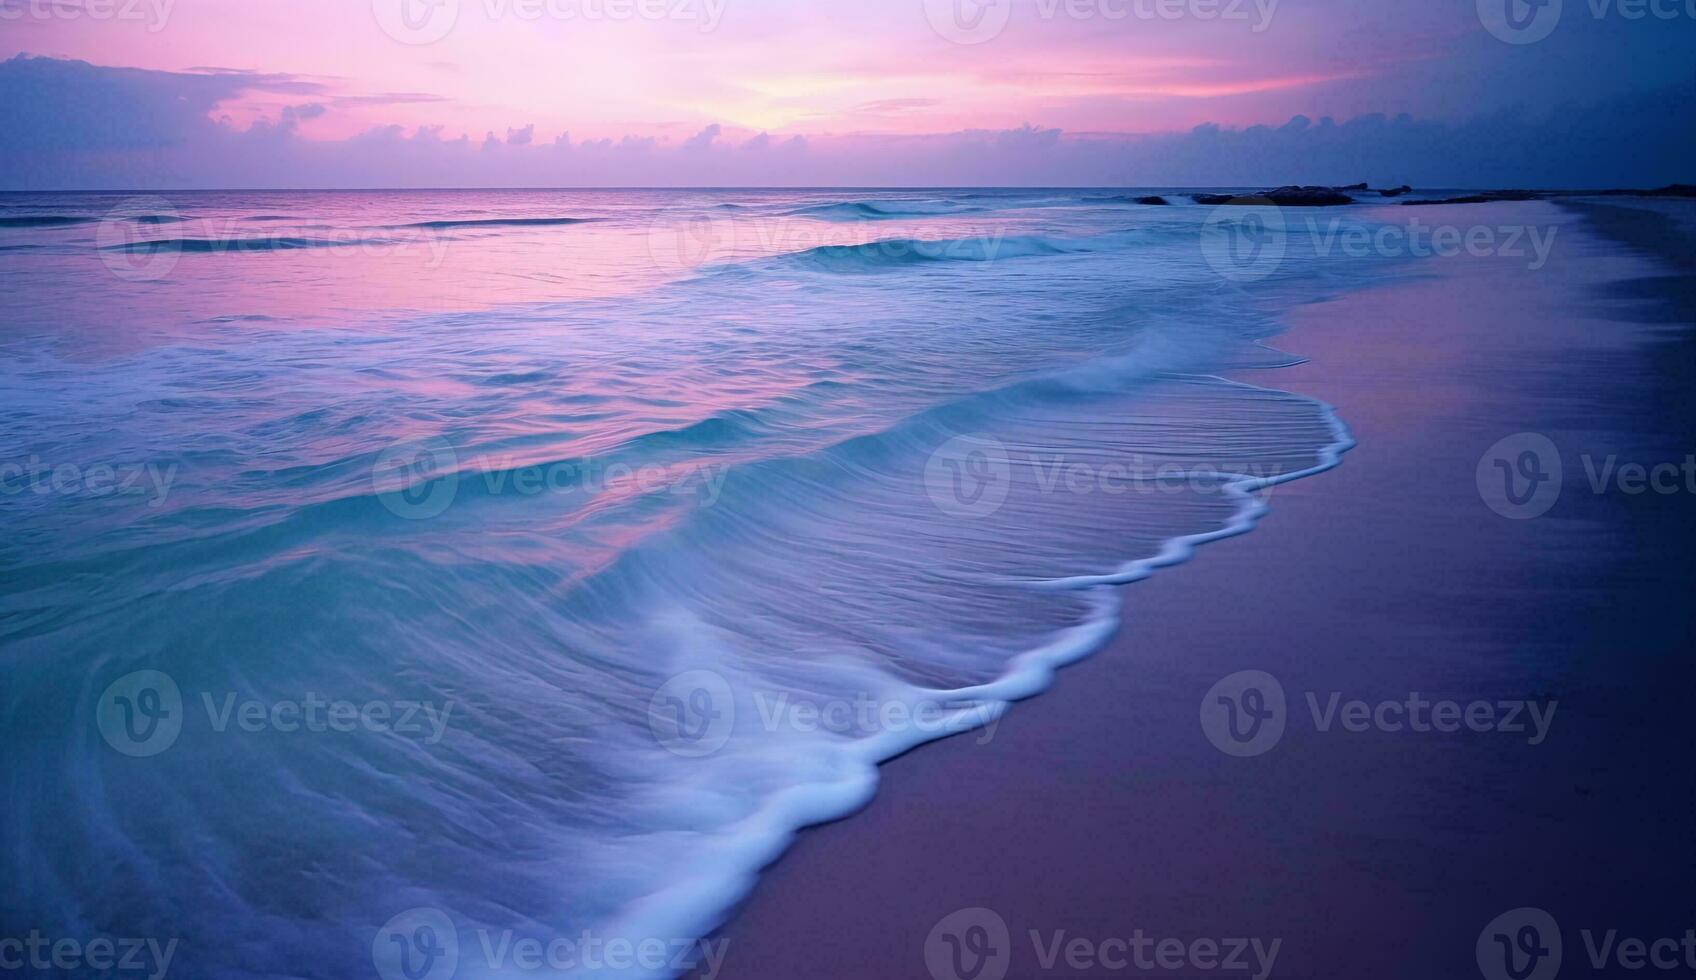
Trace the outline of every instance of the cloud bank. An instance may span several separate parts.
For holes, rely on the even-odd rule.
[[[429,99],[419,95],[340,96],[297,76],[212,69],[176,73],[107,67],[77,61],[21,56],[0,63],[0,188],[12,190],[352,187],[716,186],[1230,186],[1304,182],[1405,182],[1424,187],[1520,186],[1549,187],[1650,186],[1696,178],[1696,79],[1661,92],[1623,96],[1536,113],[1511,109],[1457,123],[1369,114],[1344,121],[1299,116],[1277,125],[1237,128],[1203,125],[1186,132],[1142,135],[1077,133],[1036,125],[1001,131],[974,130],[926,135],[851,135],[795,137],[774,133],[736,133],[715,123],[679,140],[640,137],[575,142],[565,133],[550,139],[527,123],[481,139],[444,136],[440,127],[383,126],[342,141],[303,137],[299,125],[346,98],[403,102]],[[219,103],[256,91],[286,103],[276,116],[243,127],[218,116]]]

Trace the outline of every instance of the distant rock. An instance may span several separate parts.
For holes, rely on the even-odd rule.
[[[1486,192],[1447,199],[1403,201],[1403,206],[1416,206],[1450,204],[1473,204],[1512,201],[1524,201],[1537,200],[1547,196],[1542,192],[1515,189]]]
[[[1600,191],[1579,191],[1567,192],[1573,195],[1590,196],[1627,196],[1696,198],[1696,185],[1680,184],[1673,184],[1650,190],[1616,189]]]
[[[1198,204],[1215,206],[1228,205],[1253,206],[1269,203],[1280,206],[1293,207],[1314,207],[1343,205],[1353,203],[1354,199],[1337,188],[1311,185],[1289,185],[1259,192],[1258,194],[1240,196],[1219,194],[1197,193],[1189,196]]]
[[[1314,207],[1319,206],[1333,206],[1353,203],[1353,198],[1336,188],[1305,185],[1297,186],[1291,185],[1264,192],[1263,196],[1280,206]]]
[[[1696,184],[1672,184],[1654,189],[1549,190],[1507,189],[1484,191],[1444,199],[1402,201],[1403,206],[1420,206],[1531,201],[1570,197],[1623,196],[1663,198],[1696,198]],[[1245,206],[1272,204],[1285,207],[1311,207],[1334,206],[1354,203],[1354,198],[1344,192],[1370,190],[1367,184],[1354,184],[1341,187],[1306,185],[1289,185],[1245,195],[1194,193],[1187,195],[1198,204],[1210,206],[1234,205]],[[1411,186],[1404,184],[1398,187],[1378,189],[1375,193],[1384,198],[1397,198],[1413,192]],[[1164,198],[1136,198],[1138,204],[1167,204]]]
[[[1110,195],[1112,196],[1092,197],[1083,199],[1090,202],[1111,203],[1133,203],[1143,205],[1167,205],[1171,203],[1164,197],[1151,195],[1143,196],[1121,195]],[[0,4],[6,1],[0,0]]]

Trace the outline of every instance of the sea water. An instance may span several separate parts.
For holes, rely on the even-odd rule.
[[[421,976],[452,959],[456,977],[511,972],[516,939],[553,946],[542,973],[665,977],[682,959],[584,963],[584,943],[649,942],[680,950],[718,925],[802,826],[848,815],[874,793],[878,763],[934,737],[984,731],[1117,627],[1115,587],[1254,522],[1275,484],[1333,466],[1350,442],[1327,406],[1277,388],[1276,367],[1293,360],[1268,344],[1287,308],[1386,275],[1386,260],[1320,261],[1304,223],[1272,211],[1140,205],[1124,190],[726,191],[233,192],[0,195],[0,732],[6,746],[0,935],[176,939],[173,969],[194,976]]]

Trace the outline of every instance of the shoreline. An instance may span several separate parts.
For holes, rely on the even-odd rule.
[[[934,925],[961,909],[990,908],[1015,935],[1064,930],[1075,936],[1275,937],[1280,975],[1316,976],[1471,971],[1476,932],[1497,913],[1526,904],[1656,925],[1663,915],[1642,903],[1665,878],[1645,869],[1629,897],[1601,884],[1609,859],[1564,875],[1536,869],[1533,851],[1559,837],[1564,867],[1599,828],[1688,870],[1690,847],[1672,820],[1645,834],[1636,808],[1598,806],[1596,798],[1641,789],[1608,760],[1618,750],[1644,769],[1681,758],[1679,742],[1641,719],[1641,688],[1595,683],[1609,605],[1636,578],[1645,546],[1674,555],[1691,534],[1690,500],[1654,502],[1655,520],[1637,520],[1642,504],[1568,494],[1544,520],[1506,521],[1483,506],[1474,477],[1479,454],[1501,437],[1540,427],[1567,443],[1666,448],[1674,419],[1647,418],[1636,386],[1583,377],[1586,358],[1644,372],[1672,367],[1645,355],[1646,331],[1616,336],[1634,313],[1561,317],[1652,272],[1590,233],[1630,206],[1520,204],[1544,209],[1565,235],[1555,263],[1535,274],[1491,259],[1440,260],[1424,279],[1381,286],[1299,309],[1276,343],[1310,361],[1248,379],[1331,403],[1361,443],[1338,470],[1277,487],[1262,526],[1126,589],[1120,633],[1040,697],[1013,706],[990,744],[955,738],[918,748],[881,770],[882,792],[857,816],[803,832],[719,935],[731,941],[723,976],[928,976],[923,952]],[[1544,743],[1514,747],[1498,735],[1410,742],[1415,733],[1346,735],[1309,726],[1298,690],[1336,688],[1344,698],[1450,692],[1456,701],[1558,694]],[[1291,686],[1290,731],[1276,750],[1253,760],[1226,757],[1203,739],[1196,708],[1211,683],[1239,669],[1265,670]],[[1558,834],[1491,813],[1477,796],[1496,785],[1550,813],[1575,812]],[[1671,606],[1640,610],[1635,637],[1689,637],[1690,617]],[[1584,399],[1609,407],[1612,429],[1586,432],[1566,416]],[[1690,812],[1691,790],[1662,788],[1671,797],[1648,816]],[[1615,672],[1689,678],[1686,665],[1653,663]],[[1011,975],[1046,971],[1018,940]],[[1612,591],[1585,582],[1587,567],[1606,566]],[[1363,343],[1349,333],[1375,321],[1378,332]]]

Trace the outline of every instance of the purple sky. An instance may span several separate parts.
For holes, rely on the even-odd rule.
[[[1405,181],[1428,186],[1649,184],[1691,179],[1696,155],[1696,0],[1559,0],[1538,8],[1507,0],[813,0],[0,0],[0,188],[358,186],[1127,184],[1226,185],[1291,181]]]

